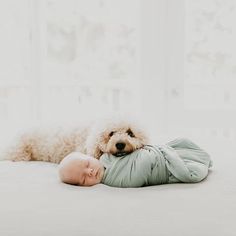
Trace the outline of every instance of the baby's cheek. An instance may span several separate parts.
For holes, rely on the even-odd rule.
[[[78,184],[82,182],[82,179],[77,175],[73,178],[75,178],[75,182]]]
[[[87,186],[92,186],[98,183],[96,181],[95,179],[90,179],[92,180],[87,181]]]

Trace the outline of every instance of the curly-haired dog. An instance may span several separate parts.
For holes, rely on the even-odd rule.
[[[59,130],[54,131],[50,130],[45,132],[43,131],[35,131],[22,135],[15,146],[11,147],[7,154],[7,159],[15,161],[46,161],[55,163],[59,163],[65,156],[72,152],[77,151],[90,155],[98,159],[104,153],[110,153],[117,156],[129,153],[147,144],[147,138],[143,131],[131,124],[126,122],[114,122],[103,125],[94,125],[90,128],[77,128],[69,131]]]

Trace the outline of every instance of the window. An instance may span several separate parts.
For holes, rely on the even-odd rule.
[[[27,0],[19,1],[10,0],[0,2],[1,32],[1,51],[0,60],[1,64],[0,79],[0,116],[1,130],[5,129],[5,133],[9,133],[9,126],[14,130],[20,127],[47,122],[62,122],[66,120],[79,121],[88,118],[98,118],[101,114],[124,113],[130,110],[137,114],[139,110],[138,96],[139,92],[139,14],[140,9],[139,2],[134,0],[119,1],[101,0],[88,1],[66,0],[59,1],[55,0]]]

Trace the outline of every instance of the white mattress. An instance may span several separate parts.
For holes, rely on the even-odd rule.
[[[0,162],[0,236],[36,236],[41,235],[46,236],[103,235],[121,236],[126,235],[131,236],[156,235],[163,236],[167,235],[184,236],[203,235],[236,236],[236,158],[235,151],[232,147],[216,144],[210,147],[214,165],[213,169],[206,180],[197,184],[174,184],[132,189],[125,189],[113,188],[102,185],[87,187],[72,186],[60,183],[57,174],[57,165],[49,163],[37,162],[22,162],[14,163],[7,161]]]

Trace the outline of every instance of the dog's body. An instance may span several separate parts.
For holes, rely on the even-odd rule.
[[[40,161],[46,161],[55,163],[59,163],[65,156],[72,152],[77,150],[83,153],[86,153],[85,146],[88,130],[86,127],[85,129],[79,128],[65,131],[60,128],[56,129],[50,129],[50,132],[43,129],[27,132],[19,137],[14,145],[10,147],[6,154],[8,159],[15,161],[31,161],[35,160]]]
[[[147,144],[147,139],[143,132],[139,130],[132,125],[125,122],[117,122],[115,123],[111,122],[104,125],[95,125],[92,127],[75,128],[70,130],[66,130],[58,129],[54,131],[50,129],[46,131],[39,131],[39,130],[28,132],[22,135],[13,147],[10,148],[7,153],[7,159],[15,161],[46,161],[55,163],[59,163],[65,156],[72,152],[77,151],[87,154],[99,159],[102,154],[106,152],[115,155],[121,155],[125,153],[129,153]]]

